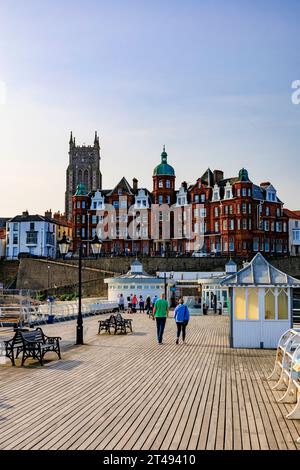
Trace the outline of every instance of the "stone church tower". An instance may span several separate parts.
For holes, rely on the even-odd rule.
[[[66,180],[65,207],[65,213],[68,220],[71,220],[72,216],[72,198],[76,192],[77,185],[81,183],[85,185],[87,193],[88,192],[99,189],[102,189],[102,176],[100,170],[100,147],[99,138],[96,131],[93,146],[76,146],[75,140],[71,131],[71,135],[69,145],[69,165],[67,169]]]

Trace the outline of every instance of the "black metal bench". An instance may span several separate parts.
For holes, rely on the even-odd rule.
[[[29,357],[39,360],[40,363],[43,367],[43,358],[47,352],[55,352],[61,360],[60,347],[59,341],[62,339],[59,337],[50,337],[44,334],[41,328],[37,328],[36,330],[31,331],[17,330],[14,337],[10,340],[4,342],[6,351],[6,355],[11,361],[13,366],[15,366],[15,352],[16,354],[16,359],[22,351],[22,366]]]
[[[99,325],[98,334],[100,334],[102,330],[104,330],[110,334],[111,334],[111,328],[114,329],[114,334],[117,334],[119,332],[123,334],[127,334],[127,329],[129,329],[132,333],[132,319],[124,319],[121,314],[116,314],[118,315],[111,315],[108,319],[99,321]]]
[[[126,323],[125,324],[125,329],[128,328],[131,332],[133,331],[132,326],[132,321],[134,320],[130,319],[127,319],[123,318],[121,314],[120,313],[116,315],[116,317],[117,321],[122,322]]]
[[[99,325],[98,334],[100,334],[102,330],[106,330],[105,331],[110,333],[110,326],[113,321],[112,319],[113,315],[112,315],[107,319],[103,320],[99,320]]]

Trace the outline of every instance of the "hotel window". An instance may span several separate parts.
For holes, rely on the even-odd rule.
[[[252,206],[250,203],[248,207],[249,214],[253,213],[252,212]]]
[[[92,217],[92,223],[93,225],[97,224],[97,217],[98,216],[94,215]]]
[[[122,209],[126,209],[127,207],[127,200],[121,200],[120,207]]]
[[[163,188],[163,180],[159,180],[159,188]]]
[[[206,209],[207,208],[202,208],[200,212],[200,216],[204,218],[205,218],[207,214]]]
[[[233,207],[231,204],[229,207],[229,212],[232,216],[233,212]]]
[[[167,196],[167,204],[170,204],[171,203],[171,199],[170,196]]]
[[[240,197],[241,195],[241,189],[239,189],[241,188],[237,189],[237,197]]]
[[[13,244],[16,245],[18,244],[18,236],[19,235],[15,234],[13,236]]]
[[[85,230],[83,227],[81,231],[82,238],[86,237],[85,236]]]
[[[264,221],[264,230],[266,231],[270,231],[270,222],[268,221]]]
[[[163,196],[160,195],[159,198],[159,204],[163,204]]]
[[[235,247],[234,244],[234,240],[235,239],[231,238],[229,240],[229,248],[230,252],[234,252]]]
[[[171,188],[171,184],[170,180],[167,180],[166,183],[166,188],[169,189]]]
[[[276,222],[276,232],[282,232],[282,222]]]
[[[243,214],[247,214],[247,204],[243,203],[245,204],[242,204],[242,212]]]
[[[271,224],[271,231],[274,232],[275,230],[275,224],[273,221]]]
[[[223,223],[223,230],[227,230],[227,220],[224,220]]]
[[[270,216],[270,208],[268,205],[266,208],[266,216]]]
[[[13,229],[14,231],[18,231],[18,223],[14,223],[13,225]]]
[[[235,228],[234,220],[232,218],[230,221],[230,230],[234,230]]]
[[[248,196],[251,197],[252,193],[251,188],[248,188]]]
[[[259,251],[259,240],[258,238],[254,238],[253,241],[253,249],[255,252]]]
[[[265,251],[268,252],[270,251],[270,244],[268,239],[266,239],[265,242]]]
[[[248,229],[251,230],[252,230],[252,221],[250,218],[248,221]]]
[[[79,200],[77,203],[77,209],[80,209],[81,208],[81,204]]]
[[[285,221],[283,224],[283,232],[287,232],[287,224]]]
[[[239,219],[237,219],[237,229],[240,230],[241,230],[241,220]]]
[[[82,208],[85,209],[86,208],[86,204],[85,201],[82,201]]]
[[[194,197],[194,201],[195,203],[199,203],[199,195],[195,195]]]
[[[219,233],[219,223],[217,222],[215,222],[215,232],[218,233]]]
[[[205,202],[206,198],[205,194],[202,194],[201,197],[201,202]]]
[[[219,211],[218,207],[215,207],[214,212],[215,217],[218,217],[219,215]]]
[[[113,207],[116,209],[120,208],[119,207],[119,201],[113,201]]]
[[[241,207],[240,209],[240,204],[238,204],[237,207],[237,213],[240,214],[241,210],[240,211]]]
[[[213,192],[213,200],[215,201],[219,200],[219,190],[217,190]]]
[[[242,190],[242,196],[245,197],[247,196],[247,190],[248,189],[244,188]]]
[[[281,209],[279,208],[277,208],[276,213],[277,213],[277,217],[279,217],[283,214],[281,214]]]
[[[86,223],[85,222],[85,215],[82,215],[82,224]]]
[[[242,226],[243,230],[247,230],[248,229],[247,224],[247,219],[243,219],[242,224]]]
[[[225,211],[225,215],[228,215],[229,211],[229,207],[227,206],[225,206],[224,211]]]

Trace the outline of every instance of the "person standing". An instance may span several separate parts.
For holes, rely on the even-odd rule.
[[[141,312],[139,313],[144,312],[145,305],[144,302],[143,297],[144,296],[140,295],[139,300],[139,310]]]
[[[133,295],[132,300],[132,312],[135,313],[136,313],[137,303],[137,299],[136,295]]]
[[[124,306],[125,302],[123,294],[121,293],[119,296],[119,311],[124,311]]]
[[[166,320],[168,316],[169,312],[169,306],[167,301],[165,298],[165,294],[161,294],[161,298],[157,300],[156,300],[153,312],[153,319],[155,318],[156,319],[157,331],[157,336],[158,344],[162,344],[164,331],[165,330]]]
[[[176,344],[179,344],[179,340],[182,332],[182,339],[184,344],[185,344],[186,332],[186,328],[188,324],[190,317],[189,311],[187,306],[184,303],[184,302],[183,298],[179,298],[179,303],[174,312],[174,318],[176,322],[177,328],[177,335]]]

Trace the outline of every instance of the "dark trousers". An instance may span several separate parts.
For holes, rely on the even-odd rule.
[[[180,337],[182,331],[182,338],[184,342],[185,340],[186,335],[186,331],[187,323],[185,322],[177,322],[177,338],[181,338]]]
[[[164,331],[166,323],[166,317],[158,317],[157,319],[156,317],[157,331],[157,338],[159,343],[162,343]]]

